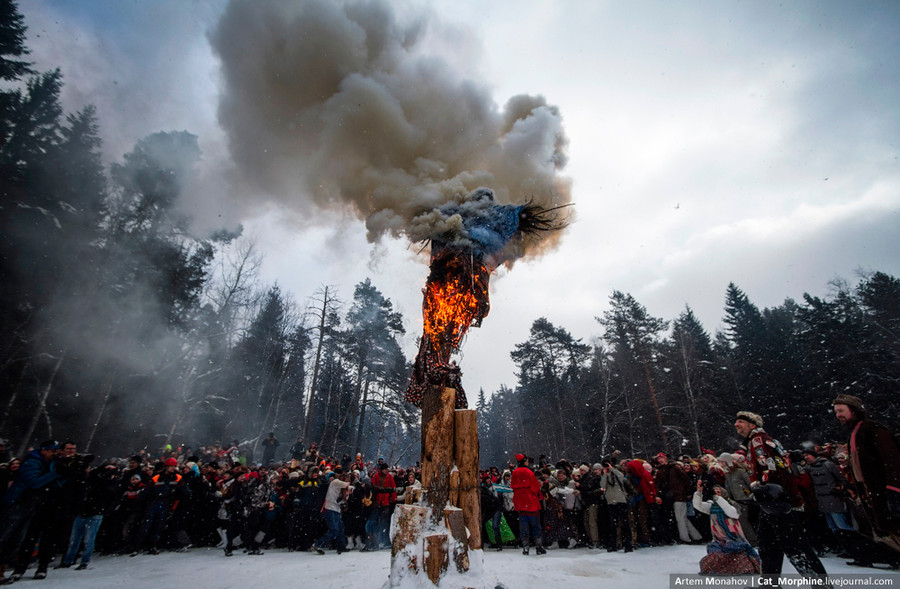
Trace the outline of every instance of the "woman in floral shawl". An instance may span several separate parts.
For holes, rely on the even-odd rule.
[[[736,507],[725,498],[726,491],[718,485],[714,486],[712,495],[705,501],[703,495],[703,482],[698,480],[697,489],[693,496],[693,505],[695,509],[709,515],[712,539],[707,548],[707,554],[700,562],[701,574],[720,575],[757,574],[761,572],[759,555],[747,540],[738,521],[739,513]]]

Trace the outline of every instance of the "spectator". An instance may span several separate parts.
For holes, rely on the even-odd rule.
[[[389,529],[391,513],[397,498],[396,485],[392,475],[388,471],[388,465],[384,462],[380,462],[377,473],[372,476],[371,482],[374,494],[373,505],[373,510],[370,516],[374,529],[374,547],[378,549],[390,547]]]
[[[82,570],[88,568],[94,549],[94,543],[97,533],[105,514],[109,512],[117,498],[118,482],[118,473],[115,465],[109,464],[102,467],[93,469],[89,476],[78,505],[77,515],[74,520],[67,550],[59,567],[64,569],[73,565],[79,546],[83,543],[81,562],[76,570]]]
[[[302,435],[298,435],[297,439],[291,446],[289,450],[291,456],[291,460],[295,463],[291,466],[297,466],[302,461],[303,461],[306,455]]]
[[[817,455],[814,449],[808,449],[803,451],[803,456],[806,463],[806,470],[812,479],[814,492],[818,505],[819,511],[823,513],[829,528],[833,531],[838,529],[853,530],[847,507],[843,498],[846,492],[847,480],[835,463],[821,456]]]
[[[702,536],[687,518],[688,503],[691,499],[691,481],[684,471],[675,464],[670,462],[667,454],[660,452],[656,458],[659,465],[655,480],[658,492],[662,495],[661,512],[663,516],[662,528],[663,532],[661,536],[664,542],[669,539],[666,503],[671,506],[678,533],[679,541],[684,544],[701,541]]]
[[[520,535],[524,554],[528,556],[530,541],[532,538],[536,545],[536,551],[539,555],[547,553],[542,544],[541,526],[539,520],[541,505],[541,485],[530,466],[530,458],[522,454],[516,454],[517,467],[511,474],[511,487],[513,491],[513,499],[515,508],[519,515],[519,521]]]
[[[349,482],[349,476],[340,471],[330,482],[325,498],[324,509],[327,531],[313,543],[313,550],[322,556],[329,542],[334,542],[337,554],[341,554],[346,549],[346,540],[342,518],[342,505],[346,500],[347,495],[353,492],[354,488]]]
[[[589,472],[582,476],[579,486],[580,495],[584,506],[583,513],[584,527],[590,541],[589,548],[599,548],[601,542],[599,520],[601,506],[604,502],[603,486],[602,482],[603,474],[603,466],[599,463],[595,463]]]
[[[274,432],[270,432],[266,438],[262,441],[263,449],[262,465],[269,466],[274,463],[276,451],[280,443],[275,437]]]
[[[182,485],[182,476],[176,472],[178,464],[176,458],[167,458],[164,464],[164,470],[152,477],[147,492],[147,498],[148,504],[143,523],[136,539],[133,557],[141,549],[146,541],[147,553],[153,555],[159,554],[158,545],[161,536],[172,513],[174,501],[190,496],[186,486]]]
[[[54,460],[59,451],[59,444],[54,439],[42,443],[38,450],[31,451],[26,458],[17,477],[3,498],[0,514],[0,578],[13,560],[15,555],[26,536],[31,522],[35,515],[51,497],[51,490],[58,485],[59,475],[56,471]],[[15,571],[9,578],[2,580],[13,582],[21,578],[25,569]],[[37,578],[46,578],[46,568],[41,573]]]
[[[616,552],[620,543],[624,546],[624,550],[627,554],[633,550],[631,525],[628,516],[628,503],[630,494],[627,489],[630,484],[622,473],[615,466],[608,460],[603,463],[603,473],[601,479],[601,489],[604,494],[608,507],[610,522],[608,533],[607,552]]]
[[[36,545],[38,549],[38,564],[34,579],[46,578],[49,564],[55,557],[57,550],[67,545],[75,515],[78,500],[86,480],[88,465],[93,459],[94,455],[78,455],[75,442],[68,441],[63,444],[60,452],[54,460],[55,470],[61,477],[47,488],[49,494],[32,519],[26,536],[19,549],[14,574],[23,575],[27,569]]]
[[[727,492],[727,496],[735,503],[739,513],[739,519],[744,536],[752,546],[758,545],[753,521],[758,521],[758,513],[753,513],[753,509],[758,509],[757,505],[752,501],[751,482],[749,475],[745,469],[735,464],[734,454],[722,453],[717,459],[719,466],[725,474],[724,487]]]

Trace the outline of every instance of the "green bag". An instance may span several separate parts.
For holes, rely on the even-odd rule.
[[[507,523],[505,514],[501,516],[500,527],[500,532],[502,543],[512,542],[517,539]],[[495,544],[493,527],[491,519],[485,523],[486,532],[486,536],[490,544]]]

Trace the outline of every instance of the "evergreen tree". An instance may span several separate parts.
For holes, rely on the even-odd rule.
[[[350,422],[356,426],[356,432],[352,445],[353,453],[359,453],[369,399],[370,387],[379,387],[378,382],[385,379],[392,355],[399,349],[395,338],[405,332],[402,323],[402,315],[394,311],[391,301],[387,299],[372,284],[368,278],[356,286],[352,303],[347,315],[347,332],[348,352],[355,366],[355,391],[353,401],[350,407]]]
[[[655,416],[656,435],[652,435],[653,427],[643,423],[643,400],[636,395],[626,394],[631,429],[637,426],[637,432],[632,432],[630,443],[633,454],[636,450],[634,433],[641,448],[662,447],[668,451],[669,444],[657,391],[657,363],[659,348],[659,334],[668,327],[668,322],[650,315],[645,308],[629,294],[614,290],[610,297],[611,308],[596,320],[606,329],[605,337],[613,348],[620,374],[633,385],[632,389],[636,393],[639,389],[646,395],[651,413]]]
[[[518,390],[524,406],[533,408],[532,415],[526,410],[526,435],[530,435],[529,425],[537,436],[535,441],[552,455],[560,456],[570,451],[586,448],[587,441],[580,418],[579,403],[581,373],[591,348],[572,337],[565,329],[556,327],[545,318],[539,318],[532,324],[528,340],[516,345],[511,357],[518,368]],[[541,417],[551,417],[549,423]]]
[[[25,36],[27,29],[24,23],[24,18],[18,10],[17,4],[12,0],[0,0],[0,80],[11,81],[17,80],[25,75],[33,73],[30,67],[30,63],[16,58],[27,56],[30,52],[25,45]]]

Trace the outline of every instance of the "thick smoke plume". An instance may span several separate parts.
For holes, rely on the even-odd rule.
[[[515,95],[501,109],[493,100],[485,83],[463,76],[444,58],[429,51],[440,31],[428,14],[398,17],[387,1],[341,3],[328,0],[273,2],[235,0],[230,3],[210,40],[221,59],[224,89],[218,113],[239,175],[247,192],[265,193],[302,212],[311,203],[323,208],[349,209],[365,221],[370,242],[388,234],[421,241],[456,230],[466,239],[461,221],[437,209],[449,202],[465,203],[467,195],[480,186],[492,188],[497,204],[533,202],[548,209],[570,201],[570,182],[559,174],[566,163],[566,139],[559,110],[540,96]],[[517,255],[532,255],[558,238],[559,232],[540,232],[519,242]]]

